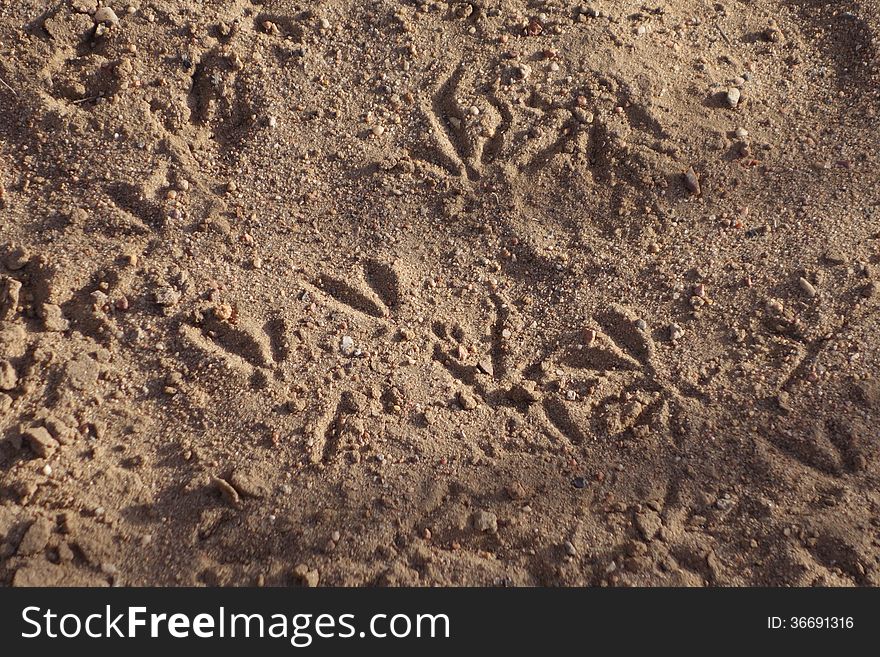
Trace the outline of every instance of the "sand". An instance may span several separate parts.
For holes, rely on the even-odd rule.
[[[0,583],[8,585],[284,585],[847,586],[880,584],[880,353],[880,60],[878,0],[654,0],[427,2],[416,1],[132,0],[101,8],[95,0],[0,3]]]

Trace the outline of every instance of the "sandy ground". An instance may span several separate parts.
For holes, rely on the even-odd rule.
[[[880,290],[880,56],[880,2],[845,0],[445,1],[133,0],[102,9],[95,0],[0,1],[0,583],[8,585],[880,585]]]

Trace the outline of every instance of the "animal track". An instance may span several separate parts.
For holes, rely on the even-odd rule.
[[[180,326],[181,334],[188,343],[203,352],[219,358],[233,369],[249,374],[257,369],[276,367],[286,360],[289,354],[289,345],[286,338],[287,328],[282,317],[272,317],[262,325],[252,319],[235,314],[228,317],[212,309],[202,311],[197,311],[191,319]]]
[[[655,345],[648,331],[636,327],[636,315],[620,305],[613,305],[595,317],[598,328],[592,329],[585,344],[570,345],[549,359],[564,369],[568,368],[575,373],[570,385],[582,399],[557,398],[547,408],[548,415],[565,433],[576,427],[578,436],[586,435],[616,437],[628,432],[639,432],[649,428],[659,432],[666,432],[676,405],[686,396],[697,396],[694,392],[668,375],[659,361]]]
[[[346,280],[326,274],[320,276],[316,282],[318,287],[338,302],[358,312],[380,319],[386,318],[401,304],[402,294],[402,286],[399,274],[393,266],[374,260],[368,260],[363,264],[362,273],[356,273]]]
[[[564,373],[568,382],[565,389],[536,395],[527,404],[543,417],[539,420],[548,434],[578,444],[592,437],[618,438],[628,433],[640,433],[649,429],[666,434],[676,407],[684,397],[698,395],[685,385],[674,382],[659,363],[653,341],[649,335],[635,326],[635,315],[623,307],[615,305],[598,315],[597,322],[604,330],[596,330],[590,344],[564,346],[544,359],[541,367],[529,365],[506,369],[502,341],[493,340],[493,367],[485,365],[485,355],[475,366],[462,363],[440,343],[435,344],[434,356],[456,380],[469,388],[489,405],[496,405],[512,398],[517,406],[517,382],[549,383],[544,372]],[[498,319],[504,305],[499,303],[493,333],[500,334]]]

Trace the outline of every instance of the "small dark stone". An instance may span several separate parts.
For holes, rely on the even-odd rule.
[[[586,478],[582,476],[577,476],[572,479],[572,485],[578,489],[582,489],[586,487],[587,483]]]

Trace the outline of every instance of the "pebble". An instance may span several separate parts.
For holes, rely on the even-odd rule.
[[[118,17],[112,8],[108,6],[105,6],[98,9],[94,14],[93,19],[95,23],[104,23],[112,25],[116,25],[120,22]]]
[[[212,481],[213,486],[220,494],[223,499],[230,504],[237,507],[240,503],[240,497],[238,492],[230,483],[223,479],[216,476]]]
[[[571,482],[572,486],[578,489],[582,489],[586,487],[587,483],[585,477],[581,476],[575,476]]]
[[[563,543],[563,547],[567,555],[573,557],[577,556],[577,551],[574,545],[569,541],[567,540]]]
[[[817,291],[815,287],[804,277],[800,277],[798,281],[799,285],[801,289],[808,297],[813,298],[817,296]]]
[[[498,528],[498,522],[496,514],[483,510],[477,510],[472,517],[472,523],[475,529],[482,533],[496,533]]]
[[[741,92],[737,87],[732,87],[728,89],[725,97],[725,101],[728,106],[732,109],[737,108],[740,102],[741,98]]]
[[[694,195],[699,195],[701,192],[701,187],[698,175],[691,166],[684,174],[684,183],[687,190]]]
[[[735,132],[735,136],[740,139],[744,139],[748,137],[749,135],[748,131],[746,129],[742,127],[738,127]]]
[[[670,340],[675,341],[683,337],[684,331],[678,324],[672,323],[669,327]]]
[[[478,361],[477,366],[478,369],[485,374],[492,376],[494,375],[494,367],[491,358],[487,357],[483,357]]]
[[[164,285],[157,289],[154,294],[154,299],[157,305],[165,307],[170,307],[175,305],[181,300],[181,294],[174,288],[168,285]]]
[[[351,336],[345,335],[341,338],[340,345],[340,353],[344,356],[350,356],[354,355],[355,351],[355,345],[354,340]]]
[[[318,586],[320,579],[320,575],[318,571],[310,568],[305,564],[300,563],[293,570],[294,578],[302,585],[310,588],[314,588]]]
[[[588,347],[591,346],[597,337],[597,333],[595,329],[588,328],[583,331],[582,336],[583,345]]]

